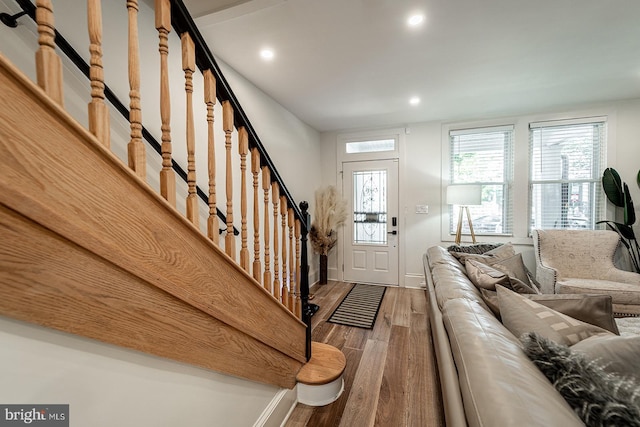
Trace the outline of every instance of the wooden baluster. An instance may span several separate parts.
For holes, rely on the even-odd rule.
[[[130,90],[129,94],[130,100],[130,141],[128,144],[128,162],[129,166],[141,179],[146,180],[146,159],[145,148],[142,138],[142,121],[140,95],[140,67],[138,26],[138,22],[137,18],[139,9],[137,0],[127,0],[126,4],[128,12],[128,74]]]
[[[186,134],[187,156],[187,174],[188,194],[186,200],[186,215],[188,220],[199,229],[199,222],[198,201],[196,189],[195,148],[195,127],[193,113],[193,74],[195,70],[195,45],[189,33],[185,32],[181,36],[182,62],[182,66],[185,76],[186,108]]]
[[[45,92],[51,98],[60,105],[63,106],[63,94],[62,71],[61,59],[57,54],[55,50],[55,30],[53,8],[51,0],[36,0],[36,19],[39,36],[38,40],[39,48],[36,53],[36,65],[37,83]]]
[[[258,175],[260,171],[260,155],[257,148],[253,148],[251,151],[252,173],[253,177],[254,199],[253,226],[254,224],[254,248],[253,275],[254,279],[260,283],[262,283],[262,278],[260,256],[260,242],[259,227],[260,223],[259,216],[259,188]]]
[[[263,285],[267,290],[271,292],[271,280],[272,278],[270,268],[270,239],[269,216],[269,192],[271,185],[270,172],[267,166],[263,166],[262,169],[262,186],[264,194],[264,238],[265,242],[264,247],[265,268],[263,278]]]
[[[225,134],[226,164],[226,214],[226,222],[227,230],[225,238],[225,252],[235,261],[235,237],[233,231],[233,203],[232,201],[233,195],[231,149],[231,135],[234,127],[233,108],[229,101],[223,101],[223,127]]]
[[[289,291],[288,283],[287,262],[287,243],[286,228],[287,222],[286,218],[287,212],[287,201],[285,195],[281,195],[280,198],[281,225],[282,231],[282,257],[281,261],[282,265],[282,303],[288,307]]]
[[[214,107],[216,100],[216,83],[215,78],[211,70],[204,70],[204,100],[207,106],[208,138],[208,172],[209,194],[208,198],[209,214],[207,224],[207,229],[208,237],[217,245],[219,245],[219,221],[217,213],[216,188],[215,178],[216,168],[215,158],[214,119]]]
[[[289,239],[289,297],[288,306],[291,312],[295,314],[296,313],[295,304],[295,294],[296,290],[295,285],[295,270],[294,243],[293,241],[294,235],[293,236],[294,231],[294,213],[292,208],[289,208],[287,213],[288,223],[289,233],[288,231]]]
[[[240,156],[241,182],[241,239],[240,262],[241,267],[246,271],[249,272],[250,256],[248,248],[247,221],[247,193],[246,170],[246,159],[248,152],[248,135],[245,127],[240,127],[238,130],[239,152]]]
[[[295,265],[296,263],[295,274],[295,310],[294,312],[299,319],[302,319],[302,308],[300,291],[301,275],[301,223],[299,219],[295,219],[295,232],[296,254],[296,258]]]
[[[168,70],[168,55],[169,51],[168,42],[168,35],[171,29],[170,0],[155,0],[155,25],[159,35],[159,49],[161,61],[160,74],[160,103],[162,142],[161,148],[162,158],[162,169],[160,173],[160,188],[161,194],[174,208],[176,205],[176,194],[175,173],[172,167],[172,152],[170,118],[170,96]]]
[[[277,182],[272,182],[273,222],[273,232],[274,242],[273,246],[274,258],[274,272],[273,295],[279,301],[281,301],[281,292],[279,276],[279,235],[278,230],[279,226],[278,221],[279,190]]]
[[[88,16],[88,24],[90,44],[90,69],[91,93],[92,99],[88,106],[88,112],[89,130],[106,147],[110,147],[110,134],[109,111],[104,101],[104,72],[102,62],[102,22],[101,5],[100,0],[88,0],[87,6]]]

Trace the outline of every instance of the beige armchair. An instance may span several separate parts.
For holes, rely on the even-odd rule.
[[[640,315],[640,274],[618,269],[614,264],[614,255],[620,242],[618,234],[609,230],[564,230],[552,229],[546,230],[536,229],[532,231],[536,264],[536,278],[540,284],[542,293],[573,294],[606,294],[612,296],[614,312],[620,315]]]

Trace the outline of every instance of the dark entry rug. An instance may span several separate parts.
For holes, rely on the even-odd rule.
[[[356,284],[345,297],[327,321],[333,323],[362,328],[372,329],[376,319],[386,288],[383,286]]]

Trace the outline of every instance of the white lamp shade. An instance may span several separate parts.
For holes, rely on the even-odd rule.
[[[482,185],[466,185],[452,185],[447,187],[447,204],[467,206],[472,205],[481,205],[481,197]]]

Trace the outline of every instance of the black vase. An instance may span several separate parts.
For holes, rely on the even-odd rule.
[[[320,276],[319,280],[319,284],[327,284],[328,276],[328,256],[326,255],[322,255],[321,253],[320,258],[320,269],[319,274]]]

